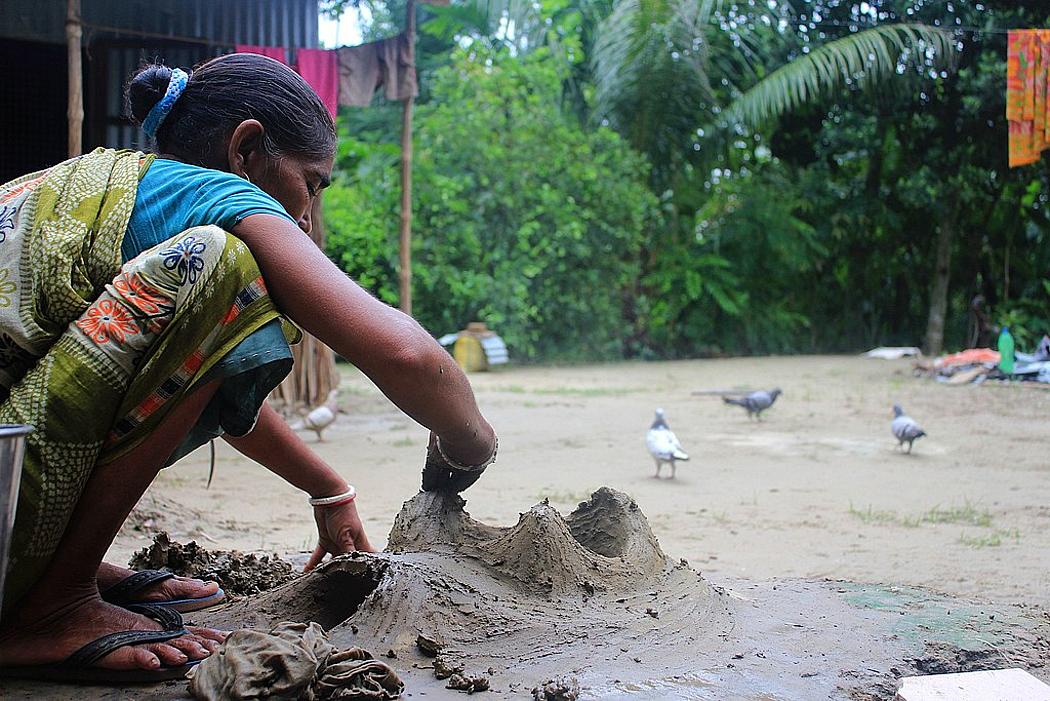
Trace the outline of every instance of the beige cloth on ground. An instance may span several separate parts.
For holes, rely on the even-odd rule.
[[[418,90],[413,48],[405,34],[384,40],[351,47],[338,48],[339,84],[339,105],[365,107],[369,105],[377,88],[383,85],[385,98],[394,102],[417,96]]]
[[[394,671],[386,664],[373,659],[371,654],[359,647],[337,652],[318,623],[281,623],[268,633],[251,630],[241,630],[231,633],[218,651],[207,658],[191,672],[189,688],[192,697],[206,701],[220,701],[258,699],[321,701],[348,699],[396,699],[403,693],[404,685]]]

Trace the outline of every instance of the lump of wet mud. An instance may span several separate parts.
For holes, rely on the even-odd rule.
[[[419,650],[425,655],[429,657],[436,657],[444,646],[442,638],[438,635],[427,635],[420,632],[416,639],[416,644]]]
[[[176,575],[217,581],[228,596],[241,596],[257,594],[293,580],[300,575],[294,572],[291,564],[274,555],[260,555],[236,551],[208,550],[193,541],[183,544],[173,540],[163,531],[154,536],[152,544],[133,555],[128,566],[136,570],[155,569],[169,571]]]
[[[478,692],[488,691],[490,687],[490,683],[487,677],[480,675],[470,675],[455,673],[449,679],[446,688],[462,691],[471,694]]]
[[[922,657],[911,660],[912,665],[919,674],[941,674],[990,670],[1001,668],[1003,660],[1001,654],[993,648],[975,650],[965,649],[958,646],[944,643],[927,643]]]
[[[464,670],[463,665],[456,665],[439,654],[434,660],[434,674],[437,679],[445,679],[455,674],[461,674]]]
[[[578,680],[574,677],[561,677],[561,678],[549,680],[542,685],[532,689],[532,694],[534,701],[577,701],[580,690]]]

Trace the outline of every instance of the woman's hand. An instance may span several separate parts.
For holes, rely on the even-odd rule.
[[[475,440],[483,452],[478,454],[476,446],[474,455],[485,455],[472,466],[458,462],[456,453],[449,454],[448,449],[443,443],[439,445],[437,436],[432,433],[429,442],[426,460],[422,475],[422,490],[427,491],[437,491],[462,492],[478,480],[484,471],[495,459],[498,444],[494,433],[489,429],[490,434],[486,442]]]
[[[320,506],[314,507],[314,515],[318,530],[318,544],[305,566],[305,570],[309,571],[318,565],[327,554],[336,555],[355,551],[375,552],[369,542],[357,511],[356,500],[341,505],[324,507]]]

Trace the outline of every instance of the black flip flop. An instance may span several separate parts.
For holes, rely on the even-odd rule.
[[[133,604],[146,604],[157,606],[184,613],[205,609],[222,603],[225,599],[225,593],[221,588],[214,594],[205,597],[148,601],[136,601],[133,597],[144,589],[157,583],[172,579],[175,575],[169,572],[151,569],[136,572],[110,587],[101,593],[102,600],[125,608]]]
[[[116,684],[147,683],[183,678],[200,661],[194,661],[178,666],[163,666],[157,669],[112,670],[92,666],[112,651],[125,646],[168,641],[187,634],[181,615],[172,610],[147,604],[129,604],[125,608],[152,618],[164,626],[164,630],[152,631],[131,630],[113,633],[101,637],[83,646],[61,662],[48,664],[0,667],[0,677],[59,682]]]

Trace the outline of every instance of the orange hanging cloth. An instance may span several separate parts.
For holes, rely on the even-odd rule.
[[[1050,30],[1010,30],[1008,34],[1006,115],[1009,123],[1009,167],[1016,167],[1037,162],[1042,151],[1050,147],[1050,98],[1048,88],[1050,80]]]

